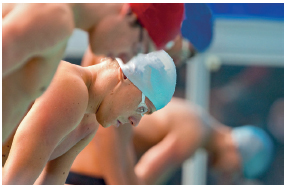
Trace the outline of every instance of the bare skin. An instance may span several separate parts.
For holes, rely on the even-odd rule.
[[[46,100],[52,102],[51,96],[53,95],[58,96],[69,92],[73,93],[77,91],[71,88],[67,90],[67,87],[64,81],[52,84],[50,89],[41,97],[36,101],[18,128],[13,141],[9,156],[4,166],[2,177],[2,184],[33,184],[45,166],[48,161],[52,162],[72,148],[72,146],[81,140],[94,134],[98,126],[90,122],[93,119],[86,117],[83,118],[87,107],[88,101],[88,92],[87,87],[90,83],[87,81],[91,79],[88,70],[85,71],[84,77],[80,77],[81,73],[73,67],[71,70],[77,75],[68,74],[65,81],[69,84],[75,80],[82,89],[78,89],[85,91],[83,94],[78,96],[78,99],[71,95],[66,97],[63,101],[52,101],[59,104],[57,108],[51,103],[40,102]],[[76,116],[75,119],[61,118],[59,115],[68,110],[70,112],[69,116],[79,113],[80,116]],[[59,126],[63,127],[56,132],[59,134],[49,133],[49,127],[51,127],[51,131]],[[78,105],[77,108],[74,104],[67,107],[63,104],[72,102],[72,101]],[[54,79],[65,76],[60,71]],[[55,116],[55,122],[51,122],[51,115],[49,118],[49,114]],[[76,131],[73,131],[79,123],[78,127],[83,127],[82,130],[80,128]],[[54,86],[61,87],[56,92]],[[22,143],[26,146],[24,152],[22,148]],[[65,149],[55,149],[62,147],[66,144]],[[78,136],[74,137],[71,135],[77,133],[78,131]],[[68,65],[68,62],[63,62],[62,65]],[[34,136],[26,136],[24,135],[31,135],[34,134]],[[86,144],[83,142],[82,148]],[[64,140],[70,141],[65,143]],[[13,179],[17,176],[17,180]],[[25,173],[24,169],[28,170]]]
[[[40,97],[36,101],[19,126],[14,137],[11,149],[7,160],[2,171],[2,184],[64,184],[71,165],[78,153],[90,142],[98,128],[98,122],[104,127],[108,127],[116,124],[118,120],[123,124],[137,125],[142,116],[136,112],[137,107],[141,100],[141,91],[132,84],[123,74],[118,65],[114,66],[114,60],[107,60],[100,64],[88,67],[83,67],[64,62],[61,63],[51,84],[47,91]],[[152,103],[146,97],[146,103],[150,112],[155,109]],[[117,106],[112,104],[117,102]]]
[[[72,166],[70,171],[91,177],[103,178],[107,184],[117,185],[124,184],[152,184],[163,183],[164,180],[173,174],[173,171],[180,167],[180,165],[194,153],[196,149],[202,146],[206,136],[204,128],[197,112],[187,104],[185,100],[177,98],[173,98],[167,106],[151,115],[144,116],[137,127],[133,128],[130,126],[124,126],[117,128],[111,127],[107,129],[99,129],[92,141],[88,145],[77,157]],[[135,162],[138,158],[138,163]]]
[[[187,101],[177,98],[172,98],[171,102],[166,107],[150,116],[144,117],[138,127],[134,129],[133,141],[137,157],[139,160],[135,167],[135,171],[139,179],[147,184],[158,184],[163,183],[165,179],[172,175],[173,171],[180,167],[181,164],[193,154],[195,150],[201,146],[205,137],[204,133],[205,131],[201,121],[198,117],[198,115],[196,111],[188,105]]]
[[[2,51],[3,57],[2,61],[3,107],[2,138],[2,143],[6,140],[24,116],[31,102],[44,93],[51,81],[64,54],[68,40],[75,28],[81,29],[89,33],[89,40],[93,53],[114,56],[122,56],[128,58],[134,54],[134,49],[138,42],[140,27],[132,27],[133,23],[137,20],[134,14],[127,15],[130,7],[126,4],[58,4],[2,4]],[[121,37],[115,36],[115,33],[119,33]],[[103,41],[102,38],[109,39]]]
[[[72,33],[73,29],[73,23],[68,18],[70,13],[67,8],[59,5],[43,5],[43,10],[47,9],[47,14],[54,12],[52,17],[43,23],[47,16],[41,13],[45,11],[39,9],[37,4],[32,6],[25,4],[6,8],[4,3],[2,13],[3,65],[2,75],[3,87],[3,110],[2,142],[5,141],[10,134],[23,117],[30,103],[43,93],[48,86],[52,78],[63,55],[69,37]],[[25,15],[26,19],[20,24],[14,20]],[[58,34],[51,36],[48,35],[48,30]],[[27,12],[33,12],[30,17],[26,17]],[[44,21],[40,22],[36,21],[36,18]],[[35,45],[36,41],[42,41]]]
[[[192,151],[188,153],[184,153],[186,147],[196,148],[201,144],[202,132],[201,120],[197,117],[197,113],[185,103],[187,102],[180,99],[172,99],[167,106],[151,115],[145,116],[140,120],[139,127],[136,128],[140,140],[142,133],[144,138],[143,142],[139,141],[136,147],[136,154],[132,145],[133,130],[131,126],[124,126],[117,128],[111,127],[107,129],[99,129],[92,141],[88,145],[76,158],[70,171],[92,177],[103,178],[107,184],[117,185],[128,184],[148,184],[153,183],[160,178],[159,173],[164,174],[165,170],[169,176],[174,169],[178,168],[182,161],[191,155]],[[149,165],[146,169],[154,165],[159,168],[158,172],[154,172],[150,175],[155,177],[151,180],[139,173],[135,175],[135,162],[134,155],[140,156],[155,145],[155,147],[144,158],[142,163],[148,162],[149,156],[160,151],[160,156],[156,157],[156,161]],[[82,61],[82,66],[87,66],[95,64],[106,57],[93,55],[89,48],[86,52]],[[174,155],[164,155],[167,154],[177,153],[172,150],[180,144],[181,152],[182,156],[177,159],[181,161],[174,160]],[[175,137],[180,134],[183,139],[190,140],[190,142],[185,143]],[[177,113],[174,113],[174,108],[178,109]],[[163,163],[155,164],[159,161]],[[193,122],[192,126],[189,122]],[[145,126],[149,127],[146,130]],[[178,126],[171,126],[176,124]],[[163,165],[162,167],[157,165]],[[185,118],[189,120],[188,122]],[[162,143],[160,142],[166,140]],[[141,166],[141,164],[136,166]]]
[[[139,160],[135,167],[135,171],[139,179],[140,179],[147,184],[160,184],[164,183],[166,179],[170,177],[177,168],[179,168],[184,161],[192,156],[198,148],[205,148],[212,157],[213,161],[209,164],[220,173],[229,174],[229,178],[234,172],[238,172],[240,168],[240,158],[230,134],[231,129],[224,125],[216,121],[211,121],[211,127],[207,128],[202,120],[202,112],[199,108],[188,103],[186,100],[174,97],[166,107],[150,116],[144,117],[138,127],[134,128],[134,134],[133,141],[137,157]],[[203,117],[207,119],[212,117]]]
[[[132,127],[125,124],[117,128],[112,126],[104,129],[100,127],[92,140],[75,159],[71,168],[71,171],[77,173],[89,176],[91,177],[104,178],[106,184],[113,185],[141,184],[137,178],[134,171],[135,159],[132,142]],[[97,64],[102,60],[106,58],[105,56],[96,56],[92,53],[90,48],[88,48],[83,58],[82,62],[82,66],[88,66],[92,65]]]
[[[132,142],[132,126],[124,125],[117,128],[111,127],[105,129],[100,127],[95,136],[85,149],[77,156],[71,168],[71,171],[80,174],[98,178],[103,178],[106,184],[111,185],[128,185],[141,184],[137,178],[134,171],[135,159]]]

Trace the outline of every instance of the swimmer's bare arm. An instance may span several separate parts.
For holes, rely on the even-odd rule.
[[[154,146],[150,149],[142,156],[137,164],[136,163],[135,169],[136,175],[146,184],[156,184],[163,175],[163,173],[168,173],[167,170],[171,171],[171,170],[176,168],[177,164],[175,162],[176,157],[174,154],[177,146],[176,141],[176,137],[173,136],[175,135],[167,135],[161,142]]]
[[[2,145],[2,167],[4,167],[4,166],[9,155],[9,154],[13,140],[16,130],[16,128],[11,135],[9,137]]]
[[[168,177],[172,175],[173,171],[180,167],[180,166],[185,160],[189,158],[200,145],[202,141],[202,136],[201,121],[196,114],[190,112],[184,107],[176,112],[168,113],[168,108],[164,109],[167,113],[166,114],[169,123],[172,128],[170,129],[168,134],[158,143],[145,152],[138,162],[135,167],[135,171],[137,175],[141,180],[147,184],[159,184],[163,183]]]
[[[63,138],[79,124],[86,110],[88,101],[88,94],[87,87],[80,78],[72,75],[67,71],[60,71],[59,68],[51,84],[45,93],[39,98],[36,101],[20,125],[15,135],[8,159],[7,159],[2,176],[2,184],[33,184],[38,177],[48,161],[52,153],[55,148]]]
[[[100,139],[101,143],[98,143],[99,147],[98,152],[101,152],[101,161],[99,162],[100,168],[102,171],[103,177],[108,185],[122,185],[133,184],[134,179],[130,179],[134,177],[128,177],[128,175],[126,172],[127,165],[126,164],[130,162],[129,155],[128,156],[124,147],[123,149],[119,143],[120,139],[118,134],[117,133],[117,129],[114,127],[110,127],[108,128],[101,128],[101,130],[99,130],[101,134],[101,138]],[[133,166],[132,169],[133,171]]]
[[[72,34],[74,27],[73,15],[71,10],[67,4],[50,3],[48,4],[27,3],[25,4],[15,4],[12,8],[10,4],[3,4],[3,10],[6,10],[2,18],[2,55],[3,53],[2,62],[2,76],[5,76],[14,70],[18,68],[31,57],[40,55],[58,44],[68,40],[69,36]]]
[[[53,160],[48,162],[46,166],[37,180],[35,184],[52,185],[61,185],[65,184],[65,182],[69,173],[72,164],[76,157],[92,139],[94,137],[96,130],[95,131],[87,136],[70,149],[70,150],[61,156]]]
[[[135,172],[135,167],[134,169],[136,162],[136,155],[133,144],[134,143],[130,142],[130,146],[128,147],[127,158],[127,159],[129,162],[127,166],[127,170],[126,168],[127,173],[126,173],[127,175],[128,181],[129,179],[128,184],[135,185],[142,185],[145,183],[139,178],[138,178]]]

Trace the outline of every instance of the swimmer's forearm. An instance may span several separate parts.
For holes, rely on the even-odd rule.
[[[78,154],[83,150],[92,139],[94,136],[96,131],[94,131],[79,142],[74,146],[67,152],[61,156],[53,160],[48,162],[38,179],[36,180],[35,184],[38,185],[64,185],[68,175],[73,162]]]
[[[67,87],[68,84],[65,79],[62,83],[55,84],[56,86],[49,87],[45,94],[38,98],[31,109],[21,123],[15,135],[10,153],[5,165],[4,179],[3,184],[33,184],[41,173],[57,145],[64,137],[67,133],[71,131],[75,125],[78,125],[86,108],[86,104],[82,104],[84,100],[79,96],[86,96],[86,92],[82,93],[79,87]]]
[[[100,169],[103,169],[102,175],[107,185],[123,185],[127,184],[127,178],[128,178],[123,165],[121,162],[120,157],[115,149],[113,149],[117,147],[112,140],[111,142],[104,140],[100,140],[106,144],[105,146],[100,148],[101,153],[102,157],[100,163],[99,161]]]
[[[7,161],[4,167],[3,169],[2,167],[2,184],[5,185],[32,185],[35,181],[41,171],[42,170],[40,165],[38,166],[34,165],[36,164],[31,164],[30,167],[24,165],[20,167],[19,166],[18,164],[11,164]],[[31,166],[34,169],[30,170]],[[11,161],[17,161],[15,160],[11,159],[13,160]]]
[[[34,114],[29,112],[23,120],[19,126],[14,137],[10,152],[7,160],[4,167],[3,180],[3,184],[33,184],[44,167],[46,162],[47,162],[52,151],[56,144],[51,143],[47,144],[46,139],[47,137],[44,130],[39,130],[40,126],[39,127],[36,123],[32,123],[35,118]]]
[[[9,156],[6,162],[4,167],[4,171],[2,176],[3,180],[2,184],[22,184],[24,185],[29,184],[33,184],[41,172],[49,158],[50,154],[52,151],[53,146],[52,142],[47,148],[44,143],[44,135],[39,134],[35,134],[35,135],[29,133],[27,134],[21,130],[16,133],[13,142],[12,147],[10,151]],[[35,142],[33,139],[29,139],[32,135],[34,139],[35,137]],[[41,138],[37,139],[38,135]],[[42,137],[42,142],[37,140],[41,140]]]
[[[135,169],[136,174],[139,178],[140,180],[144,181],[145,184],[155,184],[163,179],[170,174],[171,171],[176,168],[177,165],[179,164],[176,149],[177,151],[178,144],[177,146],[176,138],[171,135],[169,135],[162,141],[161,142],[150,149],[141,157],[140,161],[136,164]]]

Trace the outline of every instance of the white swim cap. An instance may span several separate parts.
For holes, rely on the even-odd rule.
[[[169,103],[173,95],[175,90],[176,80],[176,69],[174,63],[172,59],[164,50],[159,50],[161,51],[152,52],[148,54],[139,54],[135,57],[130,60],[127,64],[123,64],[123,63],[120,59],[116,58],[123,72],[127,77],[153,104],[157,110],[162,108]]]

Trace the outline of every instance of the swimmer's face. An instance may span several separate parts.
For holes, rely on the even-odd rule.
[[[119,67],[117,71],[118,83],[115,87],[103,100],[96,114],[97,119],[100,124],[104,127],[108,127],[112,125],[118,127],[116,126],[121,126],[125,124],[128,124],[133,126],[137,126],[142,117],[141,113],[143,109],[142,108],[143,105],[138,106],[142,101],[142,92],[125,76]],[[150,100],[146,96],[144,103],[146,104],[148,111],[144,114],[151,114],[156,110],[154,106]]]
[[[147,31],[140,25],[135,14],[131,10],[128,4],[124,4],[120,10],[120,13],[116,14],[112,14],[104,18],[97,26],[97,27],[90,32],[90,43],[92,51],[97,55],[103,55],[115,58],[118,57],[122,59],[125,64],[128,61],[135,55],[138,53],[147,53],[149,44],[147,43],[152,43],[149,38]]]

